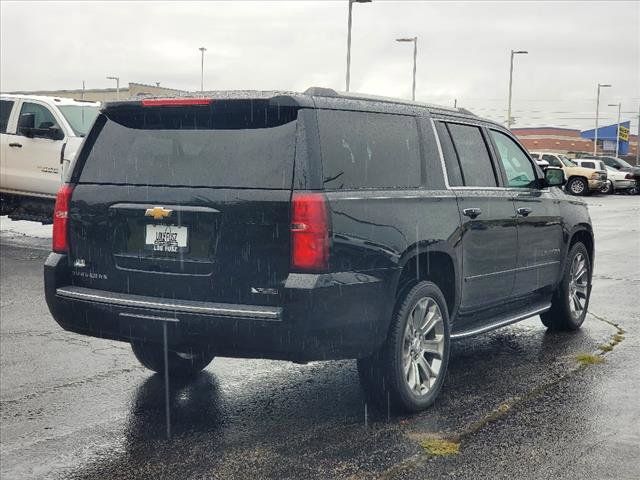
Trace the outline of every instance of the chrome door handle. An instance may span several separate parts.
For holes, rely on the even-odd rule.
[[[9,143],[10,148],[11,147],[15,147],[20,148],[22,147],[22,144],[15,142],[11,143]]]
[[[463,210],[463,214],[473,219],[474,219],[480,215],[481,215],[482,211],[480,208],[467,208]]]
[[[528,208],[518,208],[517,210],[517,214],[520,216],[526,217],[533,212],[532,211],[532,210]]]

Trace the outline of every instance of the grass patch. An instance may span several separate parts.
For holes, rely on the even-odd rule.
[[[576,360],[582,365],[590,365],[599,364],[603,362],[603,358],[597,355],[582,353],[584,354],[579,354],[576,356]]]
[[[601,351],[605,352],[609,352],[613,350],[613,346],[610,344],[603,344],[598,347]]]
[[[421,442],[422,448],[429,454],[435,456],[445,456],[456,455],[459,453],[460,443],[442,439],[426,439]]]

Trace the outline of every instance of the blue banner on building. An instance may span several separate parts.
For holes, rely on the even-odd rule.
[[[629,153],[629,141],[630,121],[620,122],[620,127],[618,130],[618,124],[609,125],[598,128],[598,142],[602,149],[605,150],[615,152],[616,142],[618,142],[618,149],[619,155],[625,155]],[[595,136],[595,129],[592,129],[581,132],[581,137],[587,139],[594,140]]]

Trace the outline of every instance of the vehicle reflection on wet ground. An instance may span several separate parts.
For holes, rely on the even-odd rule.
[[[430,460],[429,470],[469,477],[494,468],[479,460],[491,450],[493,436],[503,449],[510,445],[515,451],[533,441],[553,443],[549,432],[571,431],[579,421],[564,419],[581,415],[573,389],[590,400],[584,402],[589,411],[607,415],[606,403],[600,404],[602,375],[618,356],[631,355],[629,363],[637,365],[640,352],[634,336],[640,332],[637,308],[638,278],[637,227],[621,220],[639,212],[633,197],[616,197],[614,202],[589,198],[596,231],[596,267],[591,311],[598,316],[622,324],[628,338],[607,355],[606,364],[580,369],[577,354],[597,352],[618,330],[590,314],[582,331],[573,334],[547,333],[537,317],[490,334],[454,343],[446,386],[433,408],[416,416],[393,416],[367,405],[365,425],[365,405],[353,361],[321,362],[300,365],[284,362],[218,358],[191,383],[170,382],[172,440],[166,440],[164,379],[139,367],[126,344],[83,338],[61,331],[49,317],[41,293],[41,264],[47,252],[22,247],[2,246],[2,341],[1,444],[3,478],[368,478],[379,475],[388,478],[419,477],[420,468],[428,459],[419,443],[430,436],[463,441],[460,456]],[[527,471],[528,458],[505,457],[502,473],[510,477]],[[565,391],[574,409],[555,418],[542,410],[562,411]],[[597,414],[593,420],[583,419],[583,430],[603,425]],[[546,450],[541,446],[531,464],[543,463]],[[561,455],[552,462],[570,464],[576,460]],[[606,374],[608,388],[615,389],[612,372]],[[511,418],[527,418],[524,427]],[[534,403],[525,413],[512,413]]]

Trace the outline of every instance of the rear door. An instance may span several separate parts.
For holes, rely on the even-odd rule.
[[[461,239],[463,260],[462,264],[463,278],[461,305],[461,312],[497,305],[505,302],[511,295],[515,274],[517,243],[515,213],[511,195],[504,189],[498,187],[498,178],[489,154],[488,141],[482,129],[475,125],[448,122],[438,126],[447,168],[450,186],[456,193],[462,221]]]
[[[297,129],[297,111],[295,107],[283,107],[266,100],[228,100],[196,105],[174,106],[126,104],[107,109],[98,118],[79,156],[73,178],[76,184],[71,205],[70,238],[74,284],[118,292],[169,298],[263,304],[277,304],[280,300],[280,288],[288,273],[290,260],[289,241],[290,204]]]
[[[14,99],[0,99],[0,155],[1,159],[0,164],[0,188],[7,188],[7,156],[10,148],[18,148],[14,145],[9,148],[9,144],[12,143],[12,135],[8,133],[9,124],[15,104]]]

